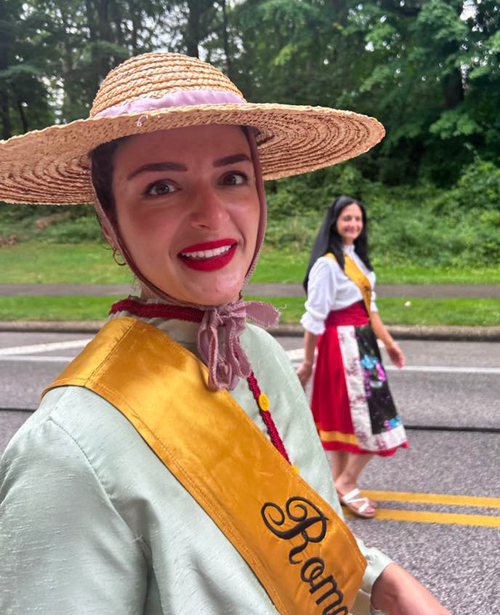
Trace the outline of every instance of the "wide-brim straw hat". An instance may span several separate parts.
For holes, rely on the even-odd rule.
[[[65,125],[56,125],[0,142],[0,200],[17,203],[56,204],[73,204],[93,202],[88,153],[101,144],[126,136],[162,130],[209,124],[250,126],[257,130],[256,139],[265,180],[291,176],[333,165],[364,153],[380,141],[385,133],[383,126],[373,118],[352,112],[320,107],[246,102],[242,94],[229,78],[209,64],[185,55],[169,53],[148,53],[127,60],[109,73],[97,93],[89,118],[77,120]]]

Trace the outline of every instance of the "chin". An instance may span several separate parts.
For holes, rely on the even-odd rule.
[[[199,295],[203,295],[203,299],[202,303],[205,305],[221,305],[232,301],[238,298],[244,285],[244,278],[237,274],[226,274],[210,283],[207,279],[207,283],[197,291]]]
[[[212,306],[223,305],[235,300],[238,299],[239,295],[241,291],[237,291],[234,293],[211,293],[202,297],[200,297],[198,303],[201,305]]]
[[[176,299],[184,302],[206,306],[218,306],[232,301],[238,298],[244,285],[244,276],[228,272],[223,275],[219,274],[214,275],[204,273],[193,275],[191,271],[185,272],[183,270],[182,275],[177,276],[176,284],[157,283],[158,286],[167,294]]]
[[[234,289],[218,289],[214,285],[208,288],[198,287],[190,289],[185,289],[184,292],[178,293],[175,298],[182,300],[182,301],[205,306],[213,306],[222,305],[238,298],[240,291],[238,288]]]

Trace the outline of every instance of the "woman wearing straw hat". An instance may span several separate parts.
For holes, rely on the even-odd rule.
[[[14,437],[4,455],[0,470],[1,612],[15,614],[236,614],[240,613],[341,614],[367,612],[370,593],[373,606],[397,614],[447,613],[412,576],[377,551],[357,542],[343,522],[327,464],[299,384],[283,350],[263,329],[245,323],[247,317],[264,326],[275,322],[276,314],[269,305],[242,300],[241,289],[257,262],[267,219],[262,179],[291,175],[345,160],[370,148],[384,135],[381,125],[371,118],[334,110],[247,103],[234,85],[214,67],[183,55],[159,53],[134,57],[110,73],[97,93],[90,119],[27,134],[0,144],[0,199],[10,202],[74,204],[93,201],[107,239],[139,279],[141,295],[115,303],[106,326],[45,392],[40,407]]]
[[[316,343],[319,339],[311,407],[316,425],[324,448],[331,457],[336,486],[340,501],[360,518],[373,518],[377,512],[375,503],[360,494],[357,484],[361,472],[374,455],[387,457],[393,455],[399,447],[407,448],[407,440],[403,424],[392,399],[376,338],[382,340],[394,364],[400,368],[404,366],[404,355],[380,319],[375,301],[375,277],[368,253],[367,217],[364,205],[352,197],[338,196],[329,207],[313,246],[304,283],[307,294],[306,311],[301,320],[304,330],[305,358],[297,373],[304,387],[311,377]]]

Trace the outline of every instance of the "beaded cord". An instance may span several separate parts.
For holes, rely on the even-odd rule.
[[[275,447],[279,451],[289,464],[291,463],[283,443],[273,419],[271,415],[269,401],[266,395],[262,393],[253,371],[248,378],[247,381],[255,399],[261,416],[266,426],[272,442]]]
[[[128,298],[117,302],[112,305],[109,313],[114,314],[121,311],[126,311],[134,315],[149,318],[161,317],[162,318],[173,318],[193,322],[201,322],[203,316],[203,312],[195,308],[178,306],[172,306],[160,303],[142,303],[134,299]],[[260,413],[268,432],[272,443],[289,464],[292,465],[281,437],[271,415],[269,400],[267,396],[261,391],[256,378],[252,370],[251,375],[247,378],[247,382],[256,402]],[[298,472],[296,466],[292,466],[293,470]]]

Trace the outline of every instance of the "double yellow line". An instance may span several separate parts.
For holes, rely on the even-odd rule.
[[[486,508],[500,508],[500,498],[482,497],[454,495],[380,491],[362,491],[363,495],[377,501],[405,502],[409,503]],[[407,510],[384,509],[379,507],[375,518],[381,520],[391,520],[424,523],[454,524],[471,526],[500,527],[500,516],[447,513]],[[346,516],[353,517],[354,515],[345,508]]]

